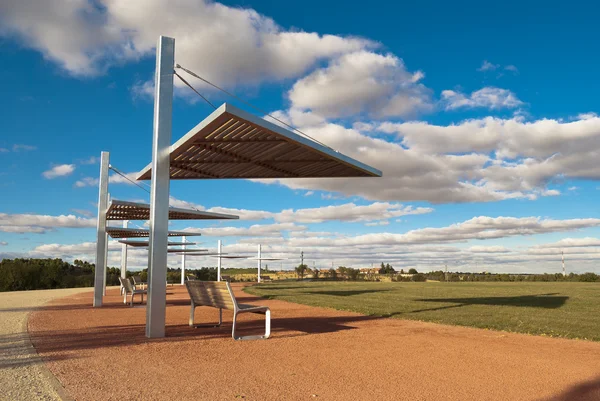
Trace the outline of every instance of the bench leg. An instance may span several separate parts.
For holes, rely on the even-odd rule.
[[[218,324],[205,324],[195,325],[194,322],[194,314],[196,305],[192,303],[191,305],[189,322],[189,326],[197,328],[209,328],[220,327],[222,324],[222,310],[223,309],[219,308],[219,320]]]
[[[233,340],[248,340],[267,339],[270,337],[271,327],[270,310],[269,308],[265,308],[264,312],[257,312],[265,314],[265,334],[261,336],[262,335],[246,336],[236,336],[236,327],[237,315],[245,311],[241,311],[234,313],[232,333]],[[255,310],[249,313],[257,313]]]

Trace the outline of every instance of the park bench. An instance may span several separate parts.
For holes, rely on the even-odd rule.
[[[147,282],[142,281],[141,276],[137,275],[133,275],[135,276],[132,276],[134,286],[138,289],[138,285],[142,290],[147,284]]]
[[[227,275],[222,275],[221,277],[221,281],[231,282],[231,276]]]
[[[186,275],[187,282],[188,281],[192,281],[196,280],[196,276],[194,275]]]
[[[269,276],[261,276],[261,281],[272,281],[272,278]]]
[[[234,295],[229,282],[223,281],[218,282],[214,281],[204,281],[194,280],[185,282],[191,301],[191,308],[189,321],[189,325],[193,327],[220,327],[222,323],[222,310],[225,309],[233,311],[233,319],[232,336],[234,340],[242,340],[265,339],[270,338],[270,308],[263,306],[257,306],[238,303]],[[265,315],[265,335],[243,336],[236,336],[236,330],[237,316],[242,313],[257,313]],[[194,312],[196,306],[207,306],[219,309],[219,320],[218,324],[194,325]]]
[[[141,297],[141,303],[143,303],[143,295],[147,293],[147,290],[136,289],[135,287],[128,278],[122,279],[124,278],[119,277],[120,282],[122,287],[124,291],[124,304],[127,304],[127,295],[131,293],[131,306],[133,306],[133,301],[134,295],[139,294]]]

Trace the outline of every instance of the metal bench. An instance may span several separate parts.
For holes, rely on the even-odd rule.
[[[265,339],[270,338],[270,308],[263,306],[256,306],[244,304],[238,304],[229,283],[225,281],[218,282],[214,281],[203,281],[195,280],[185,282],[191,301],[191,308],[189,321],[189,325],[193,327],[219,327],[222,323],[222,309],[233,310],[233,321],[232,336],[234,340],[242,340]],[[241,313],[259,313],[265,315],[265,335],[243,336],[236,336],[236,328],[237,316]],[[196,306],[209,306],[219,309],[219,320],[218,324],[194,325],[194,312]]]
[[[143,303],[143,294],[147,294],[147,290],[136,289],[135,287],[128,278],[122,279],[124,278],[119,277],[120,282],[122,287],[124,291],[124,304],[127,304],[127,295],[131,293],[131,301],[130,305],[133,306],[133,301],[134,295],[139,294],[141,297],[141,303]]]

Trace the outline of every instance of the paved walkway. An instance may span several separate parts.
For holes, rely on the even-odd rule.
[[[91,293],[56,300],[42,310],[31,315],[29,327],[32,340],[38,351],[48,361],[47,366],[60,380],[69,394],[78,400],[237,400],[462,400],[600,400],[600,343],[556,339],[393,319],[374,318],[351,313],[255,298],[236,289],[241,302],[270,305],[272,312],[273,337],[266,341],[232,341],[231,336],[231,313],[224,313],[224,327],[197,330],[188,327],[189,300],[183,287],[168,287],[167,338],[148,340],[144,337],[145,307],[125,307],[117,291],[110,291],[104,308],[91,309]],[[262,330],[262,315],[248,315],[243,318],[240,329],[255,332]],[[217,318],[216,309],[198,308],[196,314],[199,322],[210,322]]]
[[[51,300],[90,290],[88,287],[84,289],[69,289],[11,292],[0,292],[0,400],[20,401],[47,400],[61,400],[60,385],[43,364],[35,350],[32,346],[27,331],[27,318],[31,311]]]

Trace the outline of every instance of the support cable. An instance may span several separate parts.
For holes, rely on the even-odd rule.
[[[206,97],[201,94],[190,84],[182,77],[175,71],[174,70],[174,74],[186,85],[199,96],[206,102],[216,110],[217,108],[214,104],[209,101]]]
[[[150,193],[150,190],[144,187],[131,179],[125,174],[120,171],[113,166],[111,165],[109,165],[109,169],[113,170],[115,173],[121,176],[128,181],[134,185],[149,193]]]
[[[323,146],[336,152],[336,150],[321,142],[287,123],[263,110],[256,106],[246,101],[232,93],[214,84],[191,71],[185,68],[178,64],[176,64],[175,67],[184,71],[196,78],[232,97],[246,105],[252,108],[266,116],[271,118],[284,125],[294,131],[296,131],[305,137]],[[179,76],[176,72],[174,73]]]

